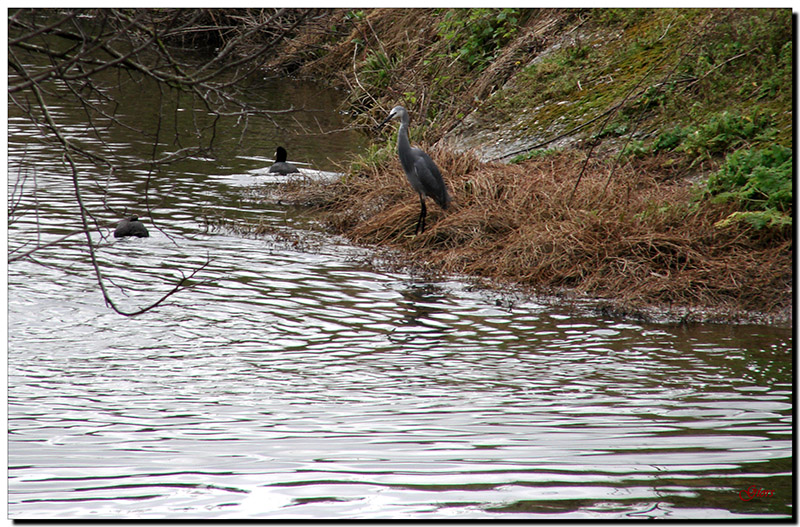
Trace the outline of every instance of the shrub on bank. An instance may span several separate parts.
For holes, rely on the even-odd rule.
[[[757,229],[771,228],[776,229],[790,228],[792,224],[793,202],[793,157],[791,149],[778,145],[774,145],[767,148],[739,150],[728,156],[722,168],[707,180],[707,196],[717,202],[734,202],[741,210],[732,213],[718,223],[718,226],[727,226],[735,222],[744,222]]]

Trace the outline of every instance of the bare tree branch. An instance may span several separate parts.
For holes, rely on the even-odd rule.
[[[120,315],[135,316],[160,306],[171,296],[196,284],[194,278],[209,265],[210,260],[190,271],[180,271],[182,277],[162,296],[141,309],[124,310],[115,303],[105,283],[114,283],[105,276],[97,257],[98,245],[91,236],[108,228],[96,217],[102,210],[91,210],[83,196],[95,184],[106,211],[114,212],[107,200],[107,183],[82,175],[79,163],[87,162],[109,176],[143,168],[147,170],[143,200],[150,218],[158,214],[150,194],[154,186],[151,180],[160,167],[186,158],[212,155],[222,118],[233,118],[239,121],[243,133],[252,117],[266,118],[278,127],[272,116],[297,110],[258,108],[239,98],[240,83],[262,67],[270,50],[313,11],[306,9],[222,10],[188,9],[11,9],[8,14],[9,102],[41,132],[41,140],[60,149],[63,169],[68,173],[79,213],[81,228],[43,244],[39,232],[38,201],[35,207],[37,238],[9,250],[8,262],[24,260],[40,263],[34,258],[35,252],[62,242],[81,233],[98,286],[108,307]],[[128,83],[154,83],[159,91],[154,128],[135,126],[122,110],[126,101],[116,99],[120,88]],[[215,35],[223,42],[208,60],[192,61],[169,46],[169,41]],[[143,159],[124,155],[108,143],[111,132],[118,129],[142,135],[152,145]],[[69,131],[60,113],[51,111],[57,101],[66,101],[84,114],[85,136]],[[22,205],[27,175],[18,173],[9,204],[9,214],[18,217],[31,212]],[[188,107],[191,111],[190,136],[183,127],[187,120],[178,112]],[[156,226],[177,245],[169,231]]]

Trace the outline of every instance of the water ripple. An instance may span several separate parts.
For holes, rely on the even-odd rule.
[[[792,514],[792,332],[763,328],[649,326],[600,318],[528,300],[507,300],[454,279],[434,282],[402,273],[382,272],[358,262],[367,252],[315,234],[321,242],[308,251],[277,235],[246,238],[204,228],[201,208],[210,207],[227,217],[271,224],[277,232],[302,232],[302,218],[289,208],[240,201],[238,192],[243,178],[211,172],[207,161],[196,160],[190,169],[153,182],[158,208],[150,238],[113,240],[110,228],[97,233],[98,255],[112,295],[124,308],[140,307],[161,296],[184,271],[209,263],[196,278],[204,283],[175,296],[157,310],[129,320],[110,313],[97,291],[85,250],[76,238],[37,252],[36,263],[21,261],[9,265],[9,513],[12,518],[494,518],[786,518]],[[25,217],[8,228],[11,249],[33,240],[51,241],[78,227],[69,182],[48,171],[48,151],[20,134],[10,144],[10,172],[16,174],[20,148],[37,168],[36,198],[42,212],[39,224]],[[86,202],[97,211],[106,203],[122,211],[138,204],[142,180],[110,177],[101,192],[87,187]],[[777,490],[773,500],[741,501],[738,493],[752,485]]]

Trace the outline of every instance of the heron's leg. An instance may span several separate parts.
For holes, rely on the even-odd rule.
[[[421,208],[420,214],[415,231],[415,236],[419,232],[424,232],[425,224],[425,218],[427,213],[424,195],[420,194],[420,198]]]

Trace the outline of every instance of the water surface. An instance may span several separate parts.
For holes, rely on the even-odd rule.
[[[574,306],[546,306],[529,299],[477,289],[458,277],[442,280],[372,267],[370,251],[317,231],[304,210],[246,200],[242,189],[258,180],[279,138],[264,124],[262,137],[221,148],[217,159],[194,159],[153,175],[143,171],[88,176],[82,182],[88,205],[98,213],[98,255],[111,295],[124,310],[142,307],[169,290],[181,274],[206,265],[196,276],[197,287],[178,293],[157,309],[135,318],[123,318],[105,307],[79,236],[9,264],[9,514],[14,519],[137,518],[352,518],[621,519],[625,518],[760,519],[792,516],[792,332],[761,326],[674,326],[638,324],[594,316]],[[53,149],[9,110],[9,196],[19,205],[9,228],[9,249],[17,255],[25,243],[54,240],[80,227],[72,187]],[[346,134],[293,138],[289,157],[307,161],[311,169],[330,170],[363,140]],[[116,240],[109,236],[118,212],[145,211],[151,238]],[[208,226],[206,216],[263,223],[270,235],[244,236]],[[338,95],[285,81],[281,96],[317,90],[319,100]],[[124,137],[111,137],[111,146],[134,157],[145,154]],[[751,486],[775,491],[772,497],[745,499]],[[331,129],[340,126],[333,101],[324,117]],[[55,108],[67,118],[75,109]],[[149,188],[149,209],[142,195]]]

